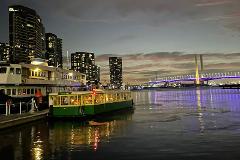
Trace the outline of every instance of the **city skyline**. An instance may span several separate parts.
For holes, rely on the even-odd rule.
[[[145,81],[150,79],[154,79],[155,75],[171,75],[192,72],[194,60],[192,54],[204,54],[204,59],[205,68],[210,70],[232,70],[237,69],[240,49],[239,24],[239,15],[240,2],[236,0],[182,0],[181,2],[173,0],[167,1],[160,0],[140,1],[113,0],[93,1],[79,1],[69,4],[64,3],[64,1],[15,1],[12,0],[8,1],[2,1],[1,8],[3,12],[0,17],[1,22],[0,35],[0,42],[8,42],[8,5],[17,4],[32,8],[39,14],[42,19],[46,32],[50,32],[54,33],[63,39],[63,52],[66,57],[66,49],[71,53],[78,51],[94,52],[96,55],[96,64],[101,65],[102,80],[109,79],[106,72],[109,72],[107,60],[109,56],[118,56],[123,57],[123,78],[125,82],[130,81]],[[136,56],[136,59],[130,59]],[[230,56],[230,59],[225,58]]]
[[[156,78],[171,76],[184,75],[191,74],[195,74],[195,54],[187,54],[183,52],[154,52],[156,53],[142,54],[144,53],[134,54],[130,54],[122,56],[123,70],[123,83],[134,83],[138,84],[144,82],[156,80]],[[213,53],[206,53],[202,54],[203,58],[203,67],[204,71],[211,73],[225,72],[232,71],[239,71],[240,62],[239,64],[240,57],[240,53],[223,54]],[[109,55],[101,55],[96,57],[96,61],[101,66],[101,79],[107,79],[109,76],[109,67],[107,64],[108,58],[115,55]]]

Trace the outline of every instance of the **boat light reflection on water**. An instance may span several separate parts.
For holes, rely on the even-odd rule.
[[[39,160],[43,159],[43,154],[44,150],[43,152],[43,146],[42,145],[43,141],[40,140],[40,137],[38,137],[38,138],[33,144],[32,152],[33,156],[33,157],[35,160]]]
[[[198,117],[200,129],[200,132],[203,133],[205,128],[204,123],[203,115],[202,111],[201,96],[201,90],[197,89],[196,91],[197,99],[197,105]]]
[[[70,122],[63,123],[65,124],[59,123],[54,123],[54,129],[52,130],[53,134],[52,132],[53,137],[50,138],[54,141],[54,146],[58,148],[60,146],[65,145],[67,144],[69,148],[79,147],[82,145],[88,146],[92,148],[93,150],[97,150],[98,148],[98,143],[101,141],[109,141],[111,133],[112,133],[116,130],[123,129],[124,123],[124,121],[118,121],[118,122],[114,120],[115,121],[105,122],[99,122],[99,124],[95,125],[80,125],[77,123],[75,124]],[[65,132],[69,130],[71,130],[71,132]]]
[[[95,151],[99,150],[99,143],[109,143],[114,136],[121,134],[127,134],[127,128],[132,118],[133,110],[127,111],[111,116],[107,116],[103,118],[98,118],[98,120],[93,120],[85,122],[75,121],[55,121],[49,122],[43,121],[37,122],[32,124],[32,126],[28,124],[24,127],[14,129],[14,132],[10,130],[3,133],[0,139],[1,146],[0,147],[0,155],[4,154],[3,159],[31,159],[35,160],[48,159],[57,159],[63,155],[63,150],[68,153],[75,150],[86,150],[84,149]]]
[[[49,139],[50,139],[55,151],[59,150],[61,147],[73,149],[80,148],[88,148],[94,151],[98,149],[100,141],[101,142],[106,142],[106,143],[110,141],[112,136],[116,134],[121,133],[121,134],[126,133],[127,135],[126,128],[129,123],[128,121],[132,119],[132,115],[133,113],[128,112],[124,114],[126,115],[121,115],[118,117],[122,119],[119,119],[105,120],[101,118],[100,120],[96,121],[92,120],[87,122],[79,123],[77,120],[76,122],[70,121],[63,122],[61,121],[57,121],[53,123],[51,128],[50,129]]]

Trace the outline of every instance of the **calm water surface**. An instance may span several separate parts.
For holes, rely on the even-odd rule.
[[[206,89],[197,90],[192,89],[190,90],[141,91],[133,93],[136,108],[134,112],[125,112],[102,118],[98,118],[94,120],[97,124],[76,121],[62,121],[48,122],[44,120],[2,131],[0,131],[0,159],[32,159],[36,160],[47,159],[62,159],[66,160],[83,159],[96,159],[100,160],[113,159],[226,159],[240,159],[240,90]]]

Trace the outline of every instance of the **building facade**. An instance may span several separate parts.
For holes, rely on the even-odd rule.
[[[9,62],[9,58],[10,54],[9,51],[10,53],[10,48],[9,44],[5,43],[0,43],[0,61]]]
[[[26,63],[30,63],[31,59],[34,58],[45,58],[45,30],[40,17],[36,12],[35,10],[23,6],[17,5],[12,5],[14,6],[9,6],[9,43],[11,47],[10,50],[10,59],[11,63],[18,63],[22,62]]]
[[[122,58],[120,57],[109,57],[109,61],[110,73],[110,84],[115,88],[120,88],[122,85]]]
[[[86,74],[86,80],[90,82],[90,83],[94,83],[94,72],[95,60],[94,53],[82,52],[76,52],[71,54],[71,69],[78,72]]]
[[[47,33],[45,34],[46,40],[46,60],[48,60],[48,65],[51,66],[58,67],[62,68],[62,39],[58,38],[55,34],[51,33]]]
[[[94,65],[93,74],[95,82],[95,83],[99,83],[100,81],[100,66]]]
[[[62,48],[62,39],[61,38],[57,38],[57,51],[58,59],[59,63],[58,64],[60,68],[63,68],[63,61]]]

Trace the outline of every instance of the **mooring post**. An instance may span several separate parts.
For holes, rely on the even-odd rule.
[[[20,115],[22,112],[22,102],[20,100]]]
[[[11,106],[8,102],[8,112],[9,116],[11,113],[10,114],[11,110]]]
[[[5,103],[6,109],[6,114],[5,114],[7,117],[8,113],[8,103],[7,102]]]

